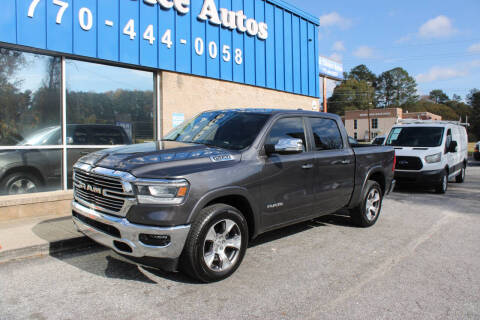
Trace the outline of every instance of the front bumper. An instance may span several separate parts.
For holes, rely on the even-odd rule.
[[[100,244],[112,249],[118,253],[125,256],[135,258],[155,258],[176,259],[180,256],[184,246],[190,229],[189,225],[173,227],[155,227],[139,225],[130,223],[126,218],[115,217],[103,214],[83,206],[73,200],[72,204],[73,216],[73,221],[79,231],[88,237]],[[155,246],[147,245],[140,241],[140,234],[163,236],[168,236],[170,240],[165,246]]]
[[[411,172],[405,171],[395,171],[395,179],[398,184],[413,184],[421,186],[433,186],[441,182],[444,171],[442,168],[441,170],[423,171],[416,172],[412,171]]]

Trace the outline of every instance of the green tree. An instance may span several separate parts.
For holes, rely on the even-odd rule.
[[[379,105],[385,107],[398,107],[408,103],[412,103],[418,99],[416,88],[417,86],[415,79],[408,74],[408,72],[401,68],[394,68],[394,69],[384,72],[377,78],[376,98]]]
[[[446,105],[440,104],[435,103],[430,101],[421,100],[415,102],[403,105],[404,112],[428,112],[442,116],[442,120],[452,120],[459,121],[460,115],[456,113],[453,109]]]
[[[346,78],[352,80],[362,81],[366,81],[368,83],[373,87],[376,87],[376,83],[377,79],[376,75],[370,70],[369,71],[368,67],[362,64],[355,67],[348,73],[347,74]]]
[[[453,95],[451,100],[453,101],[460,102],[462,101],[462,97],[460,95],[454,94]]]
[[[472,90],[472,91],[468,98],[472,108],[471,118],[469,121],[471,125],[469,129],[470,137],[471,141],[475,141],[480,138],[480,91],[476,90]]]
[[[348,79],[344,81],[334,89],[333,95],[328,100],[329,108],[329,112],[344,115],[345,111],[362,109],[363,110],[374,107],[374,99],[375,93],[374,89],[370,84],[363,80]]]
[[[432,90],[429,95],[430,99],[436,103],[439,104],[444,104],[449,101],[450,101],[450,99],[447,94],[440,89],[435,89],[437,90]]]

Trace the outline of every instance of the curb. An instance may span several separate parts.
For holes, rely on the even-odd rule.
[[[99,246],[99,245],[92,240],[84,236],[79,237],[61,240],[53,242],[16,249],[0,252],[0,264],[18,260],[45,256],[49,255],[53,256],[69,252],[80,249]]]

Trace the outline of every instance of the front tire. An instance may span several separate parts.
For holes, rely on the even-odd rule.
[[[248,243],[248,225],[243,215],[236,208],[223,204],[217,204],[204,208],[192,226],[190,233],[187,239],[181,261],[181,266],[184,271],[192,277],[200,281],[208,283],[222,280],[233,274],[239,267],[244,257]]]
[[[455,177],[457,183],[463,183],[465,181],[466,171],[466,166],[464,165],[461,170],[461,171],[456,177],[456,179]]]
[[[350,213],[352,220],[357,226],[366,228],[374,225],[378,219],[380,214],[382,205],[383,197],[383,192],[380,185],[376,181],[368,180],[363,195],[361,203],[355,208],[350,211]]]
[[[3,192],[7,195],[14,195],[34,193],[39,192],[41,187],[41,183],[39,178],[37,176],[27,172],[16,172],[9,175],[3,179],[2,184]]]
[[[448,188],[448,175],[446,171],[443,171],[441,178],[441,180],[435,189],[436,193],[441,194],[445,194]]]

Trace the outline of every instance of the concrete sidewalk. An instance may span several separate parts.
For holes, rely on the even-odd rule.
[[[77,231],[74,226],[70,215],[59,217],[58,215],[19,219],[0,222],[0,263],[6,262],[12,260],[22,259],[30,257],[61,253],[65,251],[95,245],[95,243]]]

